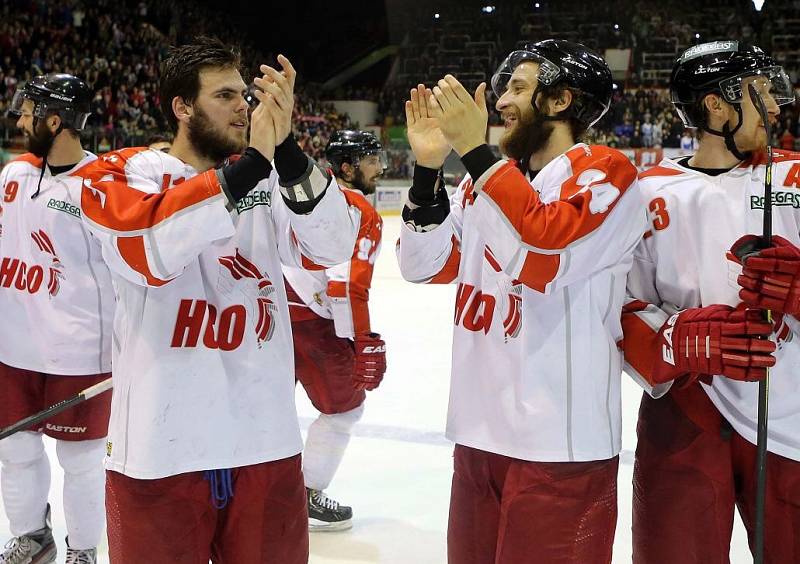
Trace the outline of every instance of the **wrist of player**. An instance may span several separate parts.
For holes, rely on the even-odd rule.
[[[248,148],[256,151],[264,158],[269,161],[274,160],[275,145],[267,142],[261,142],[253,140]]]
[[[242,199],[262,180],[268,177],[272,170],[272,166],[269,160],[254,147],[247,147],[241,157],[217,170],[216,173],[224,192],[233,203],[237,203]]]
[[[486,143],[485,136],[474,135],[463,139],[456,139],[451,142],[451,144],[456,153],[461,157],[472,151],[478,147]]]

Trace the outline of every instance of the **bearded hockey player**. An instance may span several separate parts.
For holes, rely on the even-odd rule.
[[[284,267],[295,348],[296,375],[321,415],[310,425],[303,455],[303,471],[308,497],[309,527],[311,531],[328,531],[348,529],[352,526],[352,509],[328,497],[324,492],[332,480],[342,460],[354,426],[364,413],[365,390],[377,389],[385,370],[385,342],[371,328],[368,301],[374,265],[381,246],[382,219],[365,197],[374,193],[385,162],[382,146],[374,134],[366,131],[340,130],[332,135],[326,149],[326,156],[348,203],[355,222],[359,224],[359,234],[350,260],[335,267],[320,271]]]
[[[82,149],[79,135],[90,113],[91,90],[82,80],[67,74],[49,74],[32,79],[15,96],[10,110],[19,116],[17,126],[23,131],[29,151],[5,167],[0,177],[0,313],[0,429],[63,400],[111,376],[111,340],[114,297],[109,272],[102,259],[100,245],[81,221],[80,204],[82,181],[79,170],[97,158]],[[56,453],[64,474],[63,503],[68,533],[66,563],[94,564],[104,525],[104,472],[102,467],[111,398],[110,391],[47,420],[42,428],[31,428],[0,441],[2,496],[13,537],[0,557],[0,563],[49,563],[57,558],[49,517],[50,464],[44,449],[43,433],[56,439]]]
[[[671,74],[671,98],[686,127],[695,128],[701,140],[695,155],[666,160],[640,176],[640,187],[649,209],[651,225],[637,249],[628,285],[631,298],[624,317],[626,362],[651,393],[643,395],[639,415],[633,503],[634,563],[728,563],[734,510],[737,506],[753,546],[758,381],[773,363],[770,392],[765,532],[765,563],[797,562],[800,558],[797,531],[800,513],[800,341],[791,334],[798,329],[800,253],[800,154],[776,150],[773,168],[773,246],[742,262],[730,252],[755,239],[763,224],[766,135],[764,125],[748,91],[751,84],[763,98],[771,121],[777,120],[781,105],[794,101],[791,83],[782,68],[760,49],[729,40],[696,45],[680,55]],[[760,311],[746,308],[772,308],[775,325],[762,321]]]
[[[262,64],[255,94],[260,103],[249,118],[238,54],[217,40],[201,39],[173,50],[162,65],[160,92],[163,109],[177,135],[168,154],[150,149],[124,149],[101,157],[89,171],[82,199],[84,218],[103,243],[118,295],[115,323],[114,377],[115,381],[106,464],[110,555],[114,563],[222,562],[305,563],[308,559],[308,519],[300,456],[302,442],[294,402],[294,370],[291,328],[280,264],[317,268],[340,264],[351,256],[356,232],[345,197],[332,178],[304,155],[291,134],[295,70],[286,58],[279,56],[282,72]]]
[[[510,53],[491,80],[506,127],[500,149],[515,160],[497,160],[485,142],[487,115],[483,83],[472,96],[454,77],[447,75],[431,91],[420,84],[406,104],[410,143],[417,159],[398,250],[401,272],[407,280],[422,283],[457,283],[451,389],[446,436],[456,443],[448,532],[448,561],[455,564],[543,562],[610,563],[617,513],[616,488],[621,422],[620,382],[623,358],[616,344],[622,337],[620,317],[633,250],[647,221],[636,184],[636,169],[624,155],[610,148],[583,144],[578,138],[608,110],[612,91],[611,72],[603,59],[578,43],[549,39]],[[438,172],[452,147],[470,174],[448,200]]]

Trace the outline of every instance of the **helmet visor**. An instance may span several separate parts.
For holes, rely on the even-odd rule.
[[[498,67],[491,80],[492,90],[498,98],[503,95],[514,71],[519,64],[528,61],[539,64],[538,74],[537,76],[539,83],[546,85],[551,85],[558,79],[561,73],[559,67],[544,57],[530,50],[517,50],[509,54],[506,58]]]
[[[375,156],[383,171],[388,168],[388,157],[386,151],[380,148],[376,147],[374,148],[369,148],[362,152],[358,159],[358,165],[366,157],[370,157]]]
[[[32,104],[32,115],[36,117],[44,117],[44,112],[42,111],[41,104],[38,104],[36,100],[30,96],[28,94],[23,88],[16,91],[8,108],[8,114],[12,116],[19,116],[23,114],[23,108],[25,101],[30,101]]]
[[[744,98],[744,83],[746,79],[754,77],[753,84],[760,95],[767,101],[772,98],[778,106],[793,103],[795,99],[791,81],[781,66],[774,66],[747,72],[724,80],[720,82],[720,88],[724,99],[730,103],[741,103]]]

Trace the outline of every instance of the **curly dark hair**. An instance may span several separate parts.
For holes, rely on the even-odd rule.
[[[163,114],[173,132],[177,132],[178,126],[178,121],[172,109],[172,100],[176,97],[180,97],[187,103],[192,103],[197,98],[200,88],[200,72],[207,68],[234,68],[241,71],[241,56],[238,48],[227,45],[217,38],[199,36],[192,43],[172,48],[161,64],[160,93],[160,106]]]

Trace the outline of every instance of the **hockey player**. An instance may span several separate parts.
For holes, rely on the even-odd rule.
[[[637,249],[629,281],[630,303],[623,321],[626,361],[653,395],[643,394],[639,415],[633,502],[634,561],[638,564],[676,563],[727,564],[735,509],[737,505],[752,544],[754,529],[755,469],[758,380],[764,377],[766,367],[773,364],[770,395],[765,537],[765,563],[800,562],[797,525],[800,521],[800,379],[800,341],[790,335],[798,329],[796,283],[793,304],[778,287],[777,300],[769,298],[772,280],[779,284],[799,269],[797,245],[800,240],[800,155],[777,150],[773,170],[773,248],[745,261],[744,279],[739,261],[726,260],[726,253],[762,231],[766,136],[764,126],[748,90],[751,83],[765,100],[770,121],[778,120],[779,106],[793,101],[792,85],[780,66],[760,49],[727,40],[693,46],[678,58],[671,76],[671,99],[686,126],[697,130],[700,145],[694,156],[666,160],[640,176],[641,191],[650,211],[651,226]],[[775,326],[762,322],[759,311],[745,311],[745,305],[763,307],[765,303],[774,310]],[[751,289],[740,294],[737,278]],[[764,268],[779,267],[776,274],[762,272]],[[766,339],[771,333],[779,348]]]
[[[100,246],[81,221],[80,202],[82,180],[78,171],[97,158],[82,148],[79,135],[90,113],[92,91],[82,80],[67,74],[50,74],[33,78],[15,96],[10,110],[19,116],[17,125],[24,133],[28,152],[10,163],[0,174],[0,312],[0,429],[67,398],[111,376],[111,340],[114,299],[110,274],[102,259]],[[43,433],[56,439],[57,458],[64,471],[63,503],[68,535],[67,564],[93,564],[104,527],[104,472],[102,467],[112,394],[106,393],[51,418],[40,428],[31,428],[0,441],[2,496],[13,536],[0,557],[0,564],[54,562],[57,554],[49,519],[50,465],[43,445]]]
[[[303,154],[290,132],[295,72],[287,58],[278,56],[283,72],[262,65],[256,96],[260,103],[249,118],[238,54],[217,40],[202,38],[173,50],[162,64],[160,91],[163,111],[176,133],[169,154],[144,148],[119,150],[101,157],[88,173],[82,199],[84,218],[102,241],[119,299],[115,315],[114,384],[106,463],[109,548],[114,564],[221,562],[302,564],[308,560],[308,521],[300,455],[302,444],[294,401],[294,374],[291,327],[280,262],[315,268],[340,264],[351,255],[356,233],[345,198],[329,175]],[[236,161],[225,157],[244,152]]]
[[[487,118],[483,83],[472,97],[452,75],[440,80],[432,92],[421,85],[412,90],[406,109],[409,141],[417,159],[398,250],[401,272],[407,280],[425,283],[457,283],[451,389],[446,436],[456,443],[448,535],[448,555],[450,564],[549,562],[610,563],[617,514],[616,485],[621,424],[620,383],[623,357],[616,344],[621,338],[620,314],[634,248],[647,222],[636,184],[636,169],[623,154],[610,148],[579,143],[578,138],[608,110],[612,91],[611,73],[605,61],[582,45],[562,40],[545,40],[511,53],[493,75],[492,84],[506,128],[500,149],[515,160],[497,160],[485,142]],[[453,147],[470,174],[448,200],[437,171]]]
[[[382,218],[363,196],[373,194],[384,168],[382,147],[375,135],[366,131],[340,130],[332,135],[326,149],[326,157],[346,198],[355,221],[359,223],[359,232],[353,253],[349,261],[323,271],[313,271],[285,266],[284,271],[289,299],[294,343],[296,375],[314,405],[321,413],[309,428],[303,455],[303,471],[308,498],[309,526],[311,531],[343,530],[352,527],[352,509],[326,496],[324,492],[332,480],[344,455],[353,427],[363,415],[365,392],[379,386],[385,370],[385,342],[371,329],[368,300],[374,265],[380,250]]]

